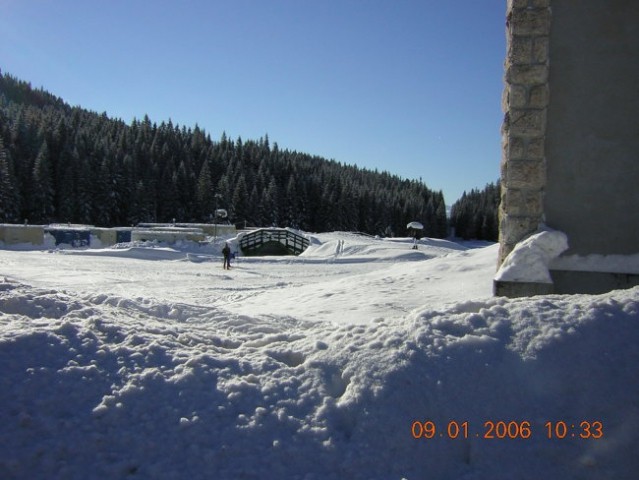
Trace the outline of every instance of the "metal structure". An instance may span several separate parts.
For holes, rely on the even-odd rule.
[[[272,229],[261,229],[255,230],[246,234],[240,239],[239,244],[243,254],[247,256],[274,255],[298,255],[307,249],[310,243],[307,238],[291,230],[271,228]]]

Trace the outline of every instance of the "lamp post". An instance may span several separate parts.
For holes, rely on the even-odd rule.
[[[217,228],[218,208],[218,200],[222,198],[222,195],[219,193],[215,193],[217,194],[214,194],[215,201],[214,220],[214,241],[216,240],[217,236]]]
[[[423,225],[419,222],[415,221],[408,223],[407,228],[411,232],[413,232],[413,249],[418,249],[418,247],[417,232],[422,230],[424,229]]]

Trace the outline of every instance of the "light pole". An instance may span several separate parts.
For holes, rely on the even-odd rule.
[[[217,236],[217,228],[218,208],[218,200],[222,198],[222,195],[219,193],[215,193],[217,194],[214,194],[215,201],[214,220],[214,241],[216,240]]]

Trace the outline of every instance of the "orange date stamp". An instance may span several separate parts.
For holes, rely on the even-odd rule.
[[[437,438],[450,439],[457,439],[478,438],[490,440],[497,439],[521,439],[525,440],[541,434],[543,438],[560,440],[569,438],[588,439],[600,439],[604,437],[604,427],[602,422],[598,420],[584,420],[576,422],[570,422],[562,420],[544,422],[543,427],[535,426],[528,420],[517,421],[513,420],[507,421],[500,420],[498,421],[488,420],[478,429],[471,425],[469,421],[450,420],[441,424],[431,420],[420,421],[416,420],[411,423],[411,435],[415,440],[424,439],[428,440]]]

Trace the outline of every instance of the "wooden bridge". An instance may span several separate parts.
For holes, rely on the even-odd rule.
[[[275,228],[261,229],[252,231],[243,235],[239,242],[240,249],[244,255],[249,256],[282,255],[298,255],[307,249],[310,243],[307,238],[289,229]]]

